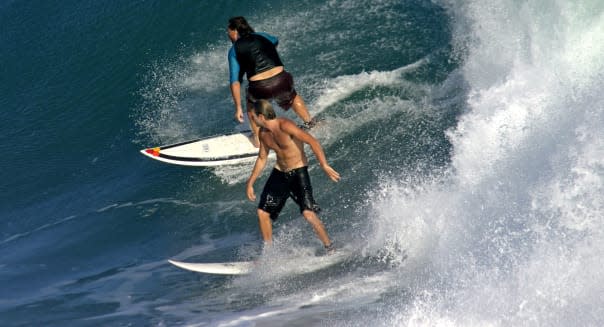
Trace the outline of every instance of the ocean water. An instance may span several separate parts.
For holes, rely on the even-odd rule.
[[[72,1],[51,2],[8,0],[0,3],[0,150],[5,154],[0,160],[0,326],[604,326],[604,227],[604,5],[601,1],[355,0],[329,1]],[[226,20],[244,14],[254,28],[280,37],[280,53],[311,113],[327,122],[312,132],[323,144],[329,163],[343,175],[340,183],[330,182],[312,158],[310,172],[324,224],[341,249],[352,253],[344,261],[308,274],[303,268],[322,247],[291,201],[275,225],[275,249],[262,253],[254,204],[245,198],[245,184],[251,165],[207,169],[172,166],[140,156],[139,149],[246,128],[235,123],[228,85]],[[169,265],[168,259],[209,262],[256,259],[266,264],[251,275],[231,277],[196,274]],[[268,168],[256,184],[259,193],[267,176]],[[291,112],[277,112],[295,119]]]

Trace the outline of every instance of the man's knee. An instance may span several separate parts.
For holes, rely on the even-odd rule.
[[[265,220],[270,219],[270,213],[261,209],[257,209],[257,214],[260,220]]]
[[[308,209],[306,209],[302,211],[302,213],[303,217],[308,221],[312,223],[317,221],[320,222],[320,220],[318,216],[315,211]]]

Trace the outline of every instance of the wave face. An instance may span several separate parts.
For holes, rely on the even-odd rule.
[[[0,47],[5,74],[0,74],[0,85],[8,96],[1,98],[3,131],[11,141],[0,144],[4,156],[0,205],[0,279],[9,297],[0,298],[0,316],[5,326],[45,325],[336,326],[503,326],[518,325],[595,326],[604,324],[602,293],[604,137],[604,5],[597,1],[425,1],[413,0],[283,1],[260,2],[106,2],[66,1],[52,7],[7,0],[0,7]],[[234,14],[244,14],[255,29],[279,36],[279,52],[312,114],[326,121],[312,132],[321,141],[331,165],[344,176],[337,185],[326,178],[312,156],[310,170],[316,200],[322,207],[321,218],[345,258],[326,267],[316,257],[322,247],[294,204],[289,202],[274,226],[275,248],[262,252],[254,205],[244,196],[251,165],[204,169],[188,169],[156,162],[139,155],[138,149],[247,128],[234,122],[228,83],[226,20]],[[201,262],[259,260],[263,265],[250,275],[231,277],[187,273],[168,264],[167,259]],[[258,193],[269,174],[265,172],[255,186]],[[277,114],[296,119],[294,113],[278,110]]]

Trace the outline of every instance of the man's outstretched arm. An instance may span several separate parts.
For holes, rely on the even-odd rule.
[[[341,178],[339,173],[332,168],[328,163],[322,147],[316,138],[311,135],[297,126],[293,122],[288,120],[282,124],[282,129],[294,137],[309,145],[311,148],[321,167],[329,178],[335,182],[338,182]]]

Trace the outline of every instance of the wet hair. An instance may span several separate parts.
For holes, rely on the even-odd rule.
[[[257,100],[254,104],[254,111],[256,115],[258,115],[262,114],[267,120],[271,120],[277,117],[273,108],[273,107],[269,101],[262,99],[261,100]]]
[[[237,30],[240,36],[243,36],[254,32],[254,29],[251,27],[243,16],[236,16],[238,17],[233,17],[229,19],[228,28],[231,30]]]

